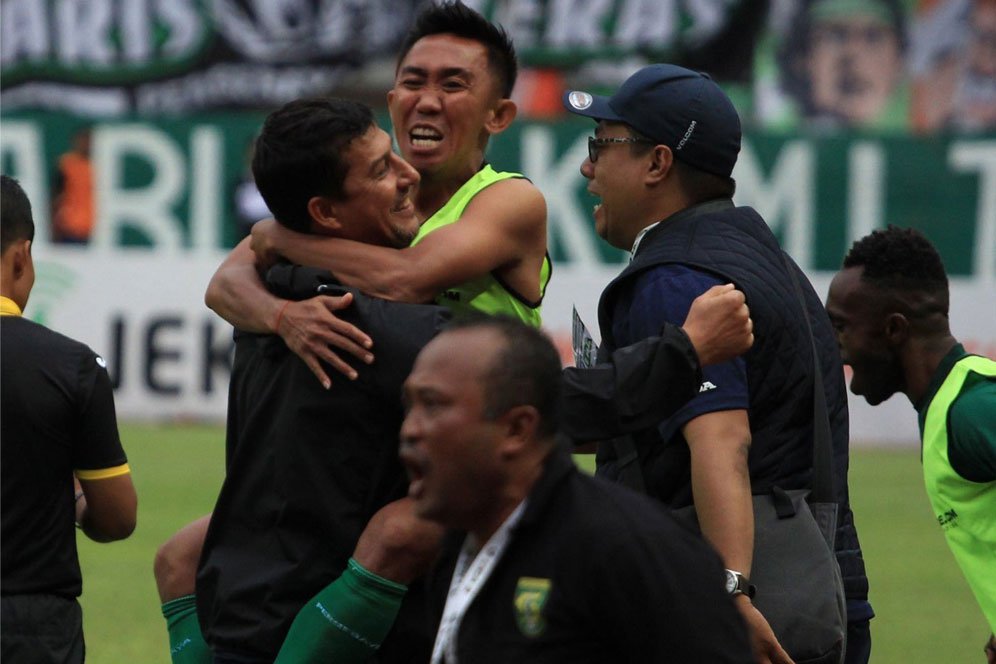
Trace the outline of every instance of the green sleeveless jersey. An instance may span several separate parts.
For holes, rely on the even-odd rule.
[[[926,491],[949,546],[965,576],[992,630],[996,633],[996,481],[975,482],[965,478],[954,469],[949,455],[950,443],[949,434],[957,429],[950,421],[950,411],[957,398],[980,381],[996,380],[996,362],[984,357],[967,355],[957,360],[922,413],[921,429],[923,442],[922,459]],[[984,407],[981,418],[996,418],[996,401]]]
[[[550,278],[551,267],[548,255],[544,260],[540,276],[540,302],[529,302],[506,286],[493,272],[448,289],[435,298],[435,303],[448,307],[458,316],[473,311],[489,314],[503,314],[517,318],[538,328],[541,323],[541,302]],[[457,221],[474,196],[487,187],[502,180],[524,177],[520,174],[508,172],[495,172],[491,166],[486,164],[453,195],[446,204],[422,224],[412,244],[416,245],[427,235],[437,229]]]

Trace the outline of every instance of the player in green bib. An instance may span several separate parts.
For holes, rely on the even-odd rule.
[[[446,290],[435,297],[435,303],[449,307],[457,315],[473,311],[491,314],[502,314],[512,316],[538,328],[541,323],[540,307],[524,299],[513,289],[507,286],[495,271],[463,282]],[[512,178],[522,178],[521,174],[509,172],[496,172],[488,163],[457,191],[444,206],[422,224],[417,235],[412,242],[412,246],[416,246],[430,234],[459,220],[470,202],[484,189],[498,182]],[[543,262],[539,281],[544,289],[550,278],[550,263],[548,259]]]
[[[932,244],[918,231],[890,226],[855,242],[830,287],[827,310],[837,332],[845,363],[852,367],[851,391],[876,406],[898,391],[905,394],[917,410],[922,442],[922,462],[927,495],[949,546],[981,608],[991,631],[986,648],[990,663],[996,660],[996,556],[996,360],[969,354],[950,333],[948,280],[941,260]]]

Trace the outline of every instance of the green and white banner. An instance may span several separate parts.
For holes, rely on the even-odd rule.
[[[920,228],[938,245],[950,274],[992,280],[996,274],[996,133],[923,137],[907,135],[840,134],[824,137],[799,134],[748,132],[734,176],[738,183],[737,202],[757,208],[795,259],[808,269],[834,270],[853,240],[889,223]],[[97,219],[90,245],[103,250],[131,246],[166,252],[209,252],[227,249],[245,234],[240,222],[240,185],[247,181],[248,151],[263,114],[240,114],[235,116],[205,115],[158,121],[109,121],[91,125],[91,155]],[[592,203],[579,172],[593,124],[572,120],[519,122],[493,141],[488,158],[499,167],[526,173],[548,198],[552,255],[555,262],[593,267],[620,261],[620,253],[601,243],[592,231],[588,217]],[[63,115],[35,113],[6,115],[0,132],[2,172],[18,177],[34,203],[41,244],[46,241],[53,181],[59,157],[67,148],[81,121]]]
[[[33,202],[37,224],[38,284],[27,309],[28,315],[93,346],[107,358],[117,385],[118,410],[123,417],[221,417],[225,410],[231,329],[203,306],[204,289],[213,271],[243,231],[238,214],[245,178],[246,148],[263,116],[197,116],[166,121],[112,121],[93,124],[91,157],[96,193],[95,229],[89,245],[52,244],[48,239],[53,169],[79,124],[59,114],[19,114],[6,117],[0,129],[0,155],[3,172],[19,178]],[[952,277],[952,322],[956,335],[979,353],[996,354],[996,135],[932,137],[857,135],[819,136],[748,133],[737,169],[737,203],[757,208],[789,251],[810,274],[822,295],[852,240],[888,223],[918,227],[936,244]],[[600,290],[621,268],[624,255],[595,237],[590,216],[592,202],[579,171],[591,124],[574,122],[522,122],[495,141],[488,157],[500,168],[524,171],[547,197],[554,274],[544,307],[545,323],[568,357],[573,306],[597,334],[595,308]],[[854,403],[854,440],[915,441],[915,421],[906,403],[893,404],[895,414]]]

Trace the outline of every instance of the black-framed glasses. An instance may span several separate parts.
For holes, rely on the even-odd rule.
[[[617,144],[634,144],[638,143],[647,144],[654,144],[649,139],[630,137],[608,137],[602,138],[592,137],[588,137],[588,158],[593,163],[597,161],[600,149],[606,145]]]

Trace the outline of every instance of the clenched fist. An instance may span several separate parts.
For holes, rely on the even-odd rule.
[[[690,339],[697,353],[702,366],[720,363],[741,355],[753,345],[753,323],[750,317],[744,293],[736,289],[732,283],[713,287],[694,300],[682,328]]]

